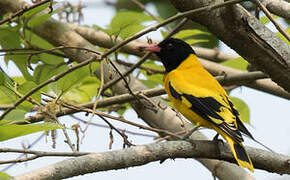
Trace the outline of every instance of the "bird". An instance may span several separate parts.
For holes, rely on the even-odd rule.
[[[190,45],[180,39],[173,38],[169,38],[162,41],[158,44],[151,44],[140,47],[144,50],[155,53],[160,59],[164,67],[166,72],[164,76],[164,87],[167,94],[174,107],[192,123],[196,125],[196,127],[203,127],[215,130],[217,132],[217,136],[221,135],[228,143],[235,159],[238,165],[248,169],[252,172],[254,172],[254,168],[250,158],[242,143],[244,140],[242,136],[242,133],[252,139],[254,139],[251,133],[247,129],[240,118],[238,113],[226,92],[219,83],[199,62],[195,52]]]

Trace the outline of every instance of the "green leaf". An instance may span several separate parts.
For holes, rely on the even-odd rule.
[[[28,11],[24,13],[21,17],[28,18],[29,18],[33,16],[47,8],[49,6],[49,2],[46,3],[41,5]]]
[[[36,16],[34,16],[29,20],[28,25],[31,29],[41,24],[46,20],[52,16],[53,15],[61,11],[61,8],[58,9],[50,13],[46,13],[40,14]]]
[[[0,126],[9,124],[13,124],[21,122],[26,122],[25,117],[26,111],[19,109],[15,109],[13,110],[4,117],[6,118],[0,121]]]
[[[174,15],[178,12],[174,6],[171,5],[173,4],[166,2],[168,1],[152,1],[152,4],[153,2],[159,15],[164,19],[170,18],[169,17]]]
[[[78,83],[82,83],[81,82],[85,77],[90,75],[89,72],[89,66],[85,66],[85,67],[80,68],[72,72],[71,72],[59,80],[57,81],[57,85],[58,89],[62,91],[62,93],[64,93],[71,89],[71,88],[80,84]]]
[[[238,98],[234,97],[230,97],[231,102],[233,103],[235,108],[236,108],[240,115],[240,120],[241,118],[242,122],[250,124],[250,111],[248,105],[242,100]]]
[[[59,129],[64,128],[64,127],[58,124],[46,122],[46,123],[37,124],[21,125],[12,124],[6,125],[1,125],[0,128],[0,141],[2,141],[29,134],[41,131],[45,131]]]
[[[245,71],[247,70],[248,62],[241,57],[239,57],[237,58],[231,59],[221,63],[223,65],[233,68]]]
[[[117,111],[118,114],[122,116],[126,111],[127,110],[132,107],[127,103],[125,104],[123,104],[121,108]]]
[[[15,109],[13,110],[5,116],[5,119],[8,120],[15,121],[13,120],[17,121],[21,121],[25,119],[25,117],[26,111],[18,109]]]
[[[160,74],[148,75],[146,73],[142,73],[146,76],[147,80],[140,80],[145,86],[149,88],[153,88],[159,85],[162,85],[163,83],[163,75]]]
[[[5,75],[1,70],[0,72],[0,85],[4,85],[5,81]]]
[[[19,34],[19,32],[20,26],[11,27],[7,26],[2,26],[4,27],[0,27],[0,44],[3,49],[17,49],[22,48],[21,42],[21,38]],[[30,80],[31,78],[31,76],[28,71],[27,68],[28,62],[27,64],[28,55],[5,55],[4,59],[7,64],[9,60],[12,60],[16,65],[19,69],[26,79]]]
[[[38,47],[44,49],[51,49],[55,47],[48,42],[32,32],[28,30],[26,30],[25,33],[26,33],[25,40],[29,42],[32,46]],[[37,61],[42,61],[44,64],[57,65],[60,63],[64,62],[64,58],[50,54],[44,53],[40,53],[42,54],[34,55],[32,58],[34,59],[30,62],[35,63],[39,62]],[[58,51],[53,51],[61,54],[63,54],[61,51],[57,50]],[[31,45],[24,43],[25,45],[25,47],[29,47]]]
[[[192,45],[194,44],[209,43],[210,39],[210,37],[213,35],[207,31],[199,29],[186,29],[178,32],[174,37],[177,38],[185,40],[188,44]]]
[[[10,27],[11,26],[2,25],[4,26],[0,27],[0,45],[1,45],[3,49],[16,48],[21,48],[21,38],[18,32],[20,28],[20,26]]]
[[[10,89],[4,86],[0,86],[0,104],[10,104],[14,103],[17,99],[18,98],[16,94]]]
[[[259,21],[263,24],[268,24],[266,23],[270,22],[270,18],[269,20],[267,16],[264,16],[260,18]]]
[[[77,103],[81,103],[90,102],[97,93],[98,89],[97,87],[100,85],[100,81],[97,78],[93,77],[86,77],[81,83],[74,88],[67,92],[62,98],[63,99],[66,101]]]
[[[18,84],[22,84],[27,80],[22,76],[16,76],[11,78],[15,81],[13,82],[16,82]]]
[[[32,81],[27,81],[17,87],[17,90],[20,94],[24,95],[30,91],[31,89],[36,87],[37,85]],[[33,104],[29,103],[31,102],[25,101],[21,103],[17,108],[18,108],[28,111],[33,107]],[[40,102],[41,98],[40,90],[31,95],[30,97],[32,97],[34,101]],[[20,98],[18,96],[15,101]]]
[[[53,76],[65,71],[69,68],[65,65],[57,67],[55,65],[43,64],[39,64],[35,69],[33,75],[33,79],[36,84],[39,84],[47,80]]]
[[[37,86],[37,84],[35,82],[31,81],[27,81],[25,82],[19,86],[18,87],[17,89],[19,93],[20,92],[23,96],[24,95],[29,92],[29,91]],[[38,102],[40,102],[41,99],[40,94],[40,90],[35,93],[33,94],[32,95],[31,97]]]
[[[206,39],[187,39],[189,40],[185,40],[188,44],[193,45],[199,43],[206,43],[210,41]]]
[[[184,39],[197,35],[205,34],[210,35],[210,33],[208,32],[197,29],[185,29],[187,30],[183,30],[179,31],[176,35],[174,35],[175,38]]]
[[[52,16],[53,14],[54,13],[49,13],[47,14],[42,14],[33,18],[30,20],[29,19],[28,26],[28,27],[33,28],[41,24],[46,20]]]
[[[161,65],[156,64],[155,61],[149,60],[147,60],[144,64],[143,62],[144,67],[155,68],[153,69],[160,70],[165,70],[163,66]]]
[[[163,30],[160,30],[162,37],[165,38],[168,34],[168,32]]]
[[[113,28],[121,29],[134,24],[134,25],[139,24],[146,21],[152,20],[152,17],[149,16],[143,13],[131,11],[120,11],[122,12],[118,12],[113,18],[110,25]]]
[[[270,19],[266,16],[264,16],[259,19],[262,24],[266,24],[270,22]],[[278,18],[278,16],[274,15],[273,16],[274,19]]]
[[[14,83],[13,82],[4,72],[0,71],[0,85],[2,85],[8,88],[14,87]]]
[[[128,38],[128,37],[132,36],[136,33],[140,31],[146,27],[142,25],[138,25],[138,24],[136,25],[132,25],[122,29],[119,36],[124,39]]]
[[[284,41],[289,45],[290,45],[290,41],[287,40],[286,37],[279,32],[275,33]],[[290,28],[287,28],[286,31],[287,34],[290,34]]]
[[[146,80],[140,80],[145,86],[149,88],[153,88],[159,85],[163,84],[163,75],[161,74],[152,74],[148,75],[145,70],[140,70],[146,78]],[[147,67],[158,70],[164,70],[164,67],[161,65],[156,64],[154,61],[145,61],[147,62],[143,63],[144,67]]]
[[[143,29],[146,26],[144,26],[140,24],[146,21],[152,20],[152,17],[147,15],[143,13],[131,11],[121,11],[116,14],[111,21],[111,22],[107,29],[105,30],[104,30],[107,34],[112,35],[120,36],[121,38],[125,39],[128,37],[133,35],[137,32]]]
[[[4,172],[0,172],[0,180],[9,180],[13,179],[13,177]]]

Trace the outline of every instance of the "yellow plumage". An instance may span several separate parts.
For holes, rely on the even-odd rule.
[[[239,114],[230,101],[226,92],[213,76],[204,69],[198,61],[194,51],[189,44],[179,39],[169,38],[157,44],[153,44],[141,47],[148,51],[154,52],[161,60],[167,72],[164,78],[164,83],[165,89],[170,99],[177,110],[183,114],[186,118],[197,126],[201,126],[215,130],[227,141],[233,153],[236,160],[239,165],[248,169],[253,172],[254,168],[249,156],[244,148],[242,144],[243,140],[241,132],[256,141],[243,124],[239,117]]]
[[[165,89],[170,99],[177,110],[183,114],[186,118],[197,126],[202,126],[208,128],[213,129],[223,136],[226,141],[228,142],[236,160],[239,165],[248,169],[253,172],[254,170],[252,163],[242,144],[242,138],[238,128],[237,117],[238,115],[234,113],[227,94],[220,84],[215,80],[213,76],[208,73],[201,65],[194,54],[190,54],[178,67],[165,75],[164,82]],[[207,115],[202,117],[200,111]]]

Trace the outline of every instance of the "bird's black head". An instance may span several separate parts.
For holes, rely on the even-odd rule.
[[[152,44],[145,47],[145,50],[147,50],[155,53],[161,60],[167,72],[169,72],[173,70],[179,66],[190,54],[195,54],[194,50],[192,49],[190,45],[183,41],[179,39],[171,38],[168,39],[163,41],[158,44]]]

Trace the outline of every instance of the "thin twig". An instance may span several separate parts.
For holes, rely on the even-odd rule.
[[[96,111],[96,108],[100,97],[103,89],[104,83],[104,69],[103,62],[104,61],[100,62],[100,70],[101,78],[100,87],[97,94],[96,99],[93,106],[93,112],[89,118],[88,122],[85,127],[84,130],[82,130],[83,135],[81,141],[81,142],[83,141],[85,136],[85,132],[86,132],[89,126]]]
[[[155,20],[159,23],[161,23],[161,20],[150,12],[150,11],[146,9],[146,8],[142,3],[137,0],[131,0],[131,2],[132,2],[138,6],[138,7],[144,11]],[[166,29],[169,30],[168,27],[165,26]]]
[[[131,89],[129,85],[129,84],[126,79],[123,75],[111,60],[109,60],[110,64],[112,65],[115,70],[123,80],[125,83],[125,87],[128,89],[129,93],[133,95],[137,101],[141,104],[143,104],[138,96],[137,97],[135,93],[134,95],[134,93]],[[151,108],[151,106],[146,106],[146,108],[147,108],[153,111],[153,112],[157,112],[156,108],[154,108],[154,104]]]
[[[230,0],[225,2],[217,4],[199,8],[192,10],[186,11],[182,13],[179,13],[163,21],[163,22],[151,27],[146,30],[142,31],[127,39],[114,46],[104,53],[101,57],[101,59],[102,59],[122,47],[126,44],[150,32],[155,31],[159,28],[168,24],[180,18],[182,18],[193,14],[196,13],[204,11],[210,11],[214,9],[222,7],[228,5],[239,3],[246,0]]]
[[[19,48],[5,49],[0,49],[0,52],[12,52],[10,53],[0,54],[0,56],[13,55],[22,55],[31,54],[31,52],[30,53],[13,53],[19,51],[39,51],[37,52],[42,51],[44,53],[50,54],[61,57],[66,58],[67,58],[67,56],[61,53],[55,52],[52,51],[54,50],[46,50],[42,48],[34,46],[34,47],[23,48]],[[32,52],[33,53],[35,52]]]
[[[16,11],[18,12],[13,13],[6,18],[0,21],[0,25],[1,25],[7,22],[11,22],[12,19],[18,16],[20,16],[26,12],[33,9],[46,3],[52,0],[43,0],[45,1],[40,1],[40,2],[30,6],[29,7],[25,6],[24,5],[23,9]]]
[[[254,1],[260,8],[271,21],[280,33],[289,41],[290,41],[290,37],[289,36],[282,26],[276,21],[266,7],[258,0],[251,0]]]
[[[43,133],[29,145],[25,148],[27,149],[23,149],[26,151],[28,150],[38,143],[46,134],[47,133]],[[15,165],[16,164],[11,164],[6,167],[0,170],[1,172],[5,172],[6,171]],[[16,159],[19,159],[23,157],[25,155],[23,154],[19,155]],[[1,150],[7,149],[6,150],[8,149],[6,148],[2,148],[1,147],[0,152],[2,152]],[[12,151],[11,148],[10,150]],[[9,152],[11,151],[6,151]],[[4,150],[3,152],[5,152]]]
[[[151,55],[151,52],[147,52],[140,60],[129,69],[125,72],[121,74],[123,75],[121,76],[119,76],[119,77],[108,82],[104,85],[103,90],[104,91],[116,83],[123,78],[122,77],[122,76],[124,77],[130,74],[131,73],[138,67],[145,62],[147,58]]]
[[[46,81],[45,81],[34,88],[32,89],[18,100],[18,101],[13,104],[13,107],[10,108],[3,112],[0,117],[0,121],[10,112],[14,109],[20,104],[24,101],[30,96],[39,90],[43,87],[51,83],[56,81],[64,76],[69,73],[75,70],[88,64],[97,59],[97,57],[96,56],[92,56],[91,58],[87,60],[82,62],[77,65],[70,67],[68,70],[61,73],[57,75],[52,77]]]
[[[130,134],[140,136],[149,137],[153,138],[157,137],[157,136],[149,134],[141,133],[136,132],[123,129],[117,128],[120,131],[122,131],[128,134]],[[92,122],[89,124],[97,127],[105,128],[109,129],[110,127],[107,125],[100,124]],[[77,117],[73,115],[70,115],[70,116],[78,121],[83,122],[81,123],[87,124],[88,122]]]
[[[165,70],[162,70],[158,69],[145,66],[144,65],[140,65],[138,68],[146,71],[149,75],[154,74],[165,74]],[[117,60],[116,62],[122,65],[130,67],[134,66],[137,64],[126,62],[121,60]]]
[[[131,0],[131,2],[132,2],[138,6],[138,7],[144,11],[155,20],[160,23],[162,21],[160,19],[151,13],[151,12],[147,10],[145,6],[140,2],[137,0]]]
[[[218,76],[215,78],[219,80],[223,83],[222,81],[226,81],[227,86],[228,85],[232,85],[231,80],[231,79],[236,80],[232,82],[234,82],[238,79],[246,84],[250,84],[249,83],[259,79],[264,78],[267,76],[260,72],[246,72],[244,73],[233,75],[222,76]],[[120,104],[132,101],[134,98],[131,94],[127,93],[128,94],[124,94],[100,100],[98,103],[97,108],[105,107],[118,103]],[[73,109],[63,108],[62,111],[57,112],[57,116],[61,116],[70,114],[83,111],[86,107],[90,113],[92,107],[93,107],[94,103],[85,103],[87,104],[82,104]],[[154,89],[150,89],[142,91],[140,91],[148,97],[160,96],[161,95],[165,94],[164,88],[152,88]],[[41,121],[44,117],[38,114],[33,116],[29,116],[29,117],[25,119],[29,122],[34,123]],[[139,91],[135,92],[137,96]]]
[[[71,142],[70,137],[69,137],[67,132],[65,128],[62,129],[62,130],[66,139],[64,142],[69,145],[69,146],[73,152],[76,151],[74,144]],[[57,122],[59,124],[64,126],[65,125],[61,124],[57,117],[55,113],[51,112],[48,110],[44,111],[41,112],[46,114],[44,115],[46,115],[55,122]],[[56,103],[58,99],[59,98],[56,98]],[[53,148],[55,148],[54,146],[53,144]]]
[[[166,136],[158,138],[156,141],[156,143],[158,143],[164,140],[167,140],[173,137],[170,135],[166,135]],[[180,131],[175,133],[174,134],[179,137],[179,135],[181,135],[187,133],[187,131],[185,130]]]
[[[154,128],[149,127],[136,123],[132,122],[127,120],[123,117],[122,116],[118,117],[108,114],[101,112],[97,111],[95,112],[94,112],[96,115],[109,118],[115,120],[117,120],[124,123],[138,127],[142,129],[153,131],[159,133],[163,133],[169,135],[173,135],[171,136],[175,137],[174,133],[171,133],[170,131]],[[92,109],[87,108],[80,106],[75,105],[65,102],[64,102],[61,104],[65,107],[76,110],[79,112],[81,111],[89,113],[93,113],[93,111]],[[134,98],[133,95],[130,94],[131,97]]]
[[[95,51],[94,50],[82,47],[72,46],[59,46],[49,49],[39,49],[39,51],[36,47],[30,48],[26,48],[20,49],[22,48],[8,49],[0,49],[0,52],[6,52],[17,51],[21,51],[34,50],[37,52],[24,52],[20,53],[8,54],[6,55],[25,55],[30,54],[35,55],[43,53],[46,53],[58,50],[67,49],[75,49],[82,50],[93,53],[99,55],[102,53]],[[59,54],[61,56],[66,57],[65,55]]]
[[[183,18],[180,23],[177,24],[174,28],[175,29],[172,29],[169,33],[164,39],[164,40],[169,38],[173,36],[174,34],[178,32],[181,27],[185,25],[185,24],[188,20],[188,18]]]
[[[71,157],[76,157],[85,155],[93,153],[94,152],[57,152],[39,151],[26,149],[22,149],[4,148],[0,148],[0,152],[3,153],[9,153],[7,152],[15,153],[32,154],[34,154],[34,156],[27,157],[23,158],[19,158],[12,160],[4,161],[0,161],[0,164],[6,164],[13,163],[24,162],[35,159],[40,157],[51,156],[57,156],[62,157],[66,156]]]
[[[142,64],[150,57],[152,53],[150,52],[146,52],[140,60],[133,66],[128,70],[125,72],[123,74],[124,77],[128,75],[132,72]],[[179,24],[175,26],[175,28],[171,31],[169,33],[165,38],[166,39],[172,36],[186,23],[188,19],[186,18],[184,18]],[[108,82],[104,85],[104,90],[105,90],[113,85],[119,81],[122,77],[118,77],[118,78],[112,80]]]
[[[124,143],[124,145],[127,145],[129,147],[133,146],[135,144],[132,144],[132,143],[128,141],[128,136],[123,133],[116,128],[107,120],[102,116],[98,115],[103,121],[109,125],[111,129],[115,130],[123,139]]]
[[[62,129],[63,132],[66,139],[64,142],[69,145],[69,146],[74,153],[76,150],[75,145],[71,142],[70,137],[69,137],[67,132],[66,129]],[[58,123],[60,124],[59,121]]]

